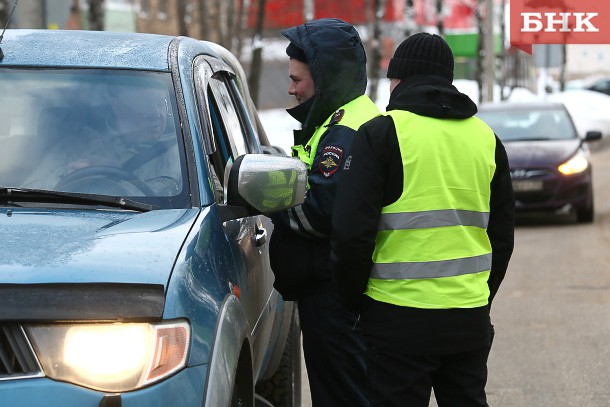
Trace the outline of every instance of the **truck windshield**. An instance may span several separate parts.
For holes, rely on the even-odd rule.
[[[183,143],[170,73],[108,70],[65,70],[5,69],[0,79],[0,187],[23,188],[127,197],[162,208],[180,208],[190,204]]]

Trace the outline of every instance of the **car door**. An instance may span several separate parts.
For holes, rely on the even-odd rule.
[[[208,139],[204,142],[212,153],[208,155],[210,171],[213,176],[214,191],[217,203],[222,205],[224,201],[222,186],[226,169],[240,155],[251,153],[261,153],[261,149],[253,131],[252,126],[236,86],[234,75],[229,67],[217,59],[205,57],[196,60],[195,65],[196,84],[202,124],[206,129]],[[240,297],[251,329],[256,360],[256,348],[263,346],[268,333],[266,327],[270,315],[267,305],[273,294],[273,278],[269,261],[269,236],[273,223],[266,217],[261,215],[241,218],[224,222],[223,227],[228,240],[232,244],[236,262],[242,266],[238,277]]]

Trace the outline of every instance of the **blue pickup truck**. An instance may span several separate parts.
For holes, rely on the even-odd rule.
[[[0,406],[291,406],[300,404],[300,337],[296,307],[273,290],[273,275],[269,265],[268,242],[274,226],[266,215],[300,204],[304,200],[307,168],[298,159],[272,154],[248,94],[241,65],[220,46],[191,38],[129,33],[35,30],[7,30],[1,45],[0,80]]]

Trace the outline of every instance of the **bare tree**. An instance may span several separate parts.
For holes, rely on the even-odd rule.
[[[371,3],[371,0],[364,0],[365,20],[365,25],[366,23],[367,30],[369,33],[373,31],[373,22],[374,18],[373,7]]]
[[[303,0],[303,12],[304,20],[305,22],[313,20],[315,15],[315,4],[314,0]]]
[[[250,0],[239,0],[238,9],[238,18],[236,24],[236,28],[235,43],[233,49],[236,56],[240,61],[242,57],[243,47],[244,34],[246,29],[247,23],[248,12],[250,8]]]
[[[7,23],[9,14],[9,7],[8,0],[0,0],[0,30],[4,29]]]
[[[567,56],[567,46],[564,40],[561,45],[561,57],[560,74],[559,78],[560,90],[561,92],[565,91],[566,85],[566,78]]]
[[[477,53],[475,75],[475,79],[477,83],[479,96],[478,99],[478,103],[481,103],[483,100],[483,64],[485,48],[484,46],[485,42],[484,22],[481,10],[484,4],[484,0],[477,0],[475,11],[475,19],[478,32]]]
[[[218,11],[218,19],[216,27],[218,31],[219,38],[218,43],[226,48],[230,48],[230,41],[228,23],[228,13],[227,9],[229,3],[233,3],[233,1],[217,0],[216,6]]]
[[[366,55],[372,55],[373,49],[372,51],[373,43],[372,39],[373,35],[372,34],[374,30],[374,7],[372,3],[373,0],[364,0],[365,19],[366,35],[366,40],[364,45],[366,51]]]
[[[407,38],[417,31],[418,31],[418,27],[416,21],[416,15],[414,7],[413,0],[406,0],[405,8],[404,13],[405,27],[404,32],[405,38]]]
[[[258,0],[258,6],[256,24],[253,39],[253,47],[250,74],[248,81],[251,97],[256,107],[258,107],[258,102],[260,78],[262,71],[262,38],[265,15],[266,0]]]
[[[485,12],[484,27],[485,34],[484,38],[485,50],[485,55],[484,68],[483,70],[485,78],[485,100],[491,103],[494,99],[494,93],[496,73],[495,45],[494,38],[494,0],[485,0]]]
[[[505,68],[506,54],[506,48],[504,43],[504,39],[506,34],[505,18],[505,0],[502,0],[500,4],[499,15],[500,30],[501,44],[501,49],[500,54],[497,58],[497,62],[500,67],[500,75],[498,80],[499,84],[500,92],[500,100],[503,101],[507,99],[509,95],[505,93],[508,73]]]
[[[436,17],[438,34],[444,37],[444,26],[443,5],[443,0],[436,0]]]
[[[199,20],[200,20],[199,24],[200,31],[199,36],[200,34],[201,39],[209,39],[209,26],[207,10],[208,10],[208,0],[198,0],[199,10]]]
[[[104,0],[89,0],[89,29],[95,31],[104,31],[104,8],[103,6]]]
[[[0,61],[2,61],[4,57],[4,54],[1,47],[2,37],[3,39],[4,30],[7,26],[9,17],[8,6],[7,2],[4,0],[0,0]]]
[[[177,10],[176,11],[178,27],[178,34],[182,36],[188,36],[188,30],[186,22],[186,0],[178,0],[176,3]]]
[[[380,69],[382,41],[382,29],[381,25],[385,14],[385,10],[386,0],[373,0],[374,17],[373,32],[371,43],[371,47],[372,55],[370,65],[370,77],[369,96],[373,101],[377,98]]]
[[[221,31],[220,26],[222,25],[221,18],[220,4],[220,0],[206,0],[205,8],[201,10],[207,24],[207,34],[204,38],[213,42],[222,43],[221,36]]]
[[[226,7],[227,25],[227,33],[225,41],[225,47],[232,51],[233,48],[233,40],[235,35],[236,27],[236,21],[240,18],[235,18],[236,10],[236,2],[237,1],[234,0],[225,2]]]
[[[196,3],[199,10],[198,16],[199,18],[198,25],[200,38],[214,42],[235,53],[236,48],[241,51],[244,27],[247,22],[247,12],[250,0],[197,0]],[[178,0],[179,3],[184,3],[187,11],[187,18],[186,28],[188,31],[190,20],[188,11],[194,9],[193,0]]]

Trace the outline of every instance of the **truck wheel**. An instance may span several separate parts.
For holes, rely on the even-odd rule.
[[[278,369],[269,379],[259,382],[256,386],[256,393],[276,407],[297,407],[301,405],[301,334],[297,308],[295,305],[294,309],[289,333]]]

